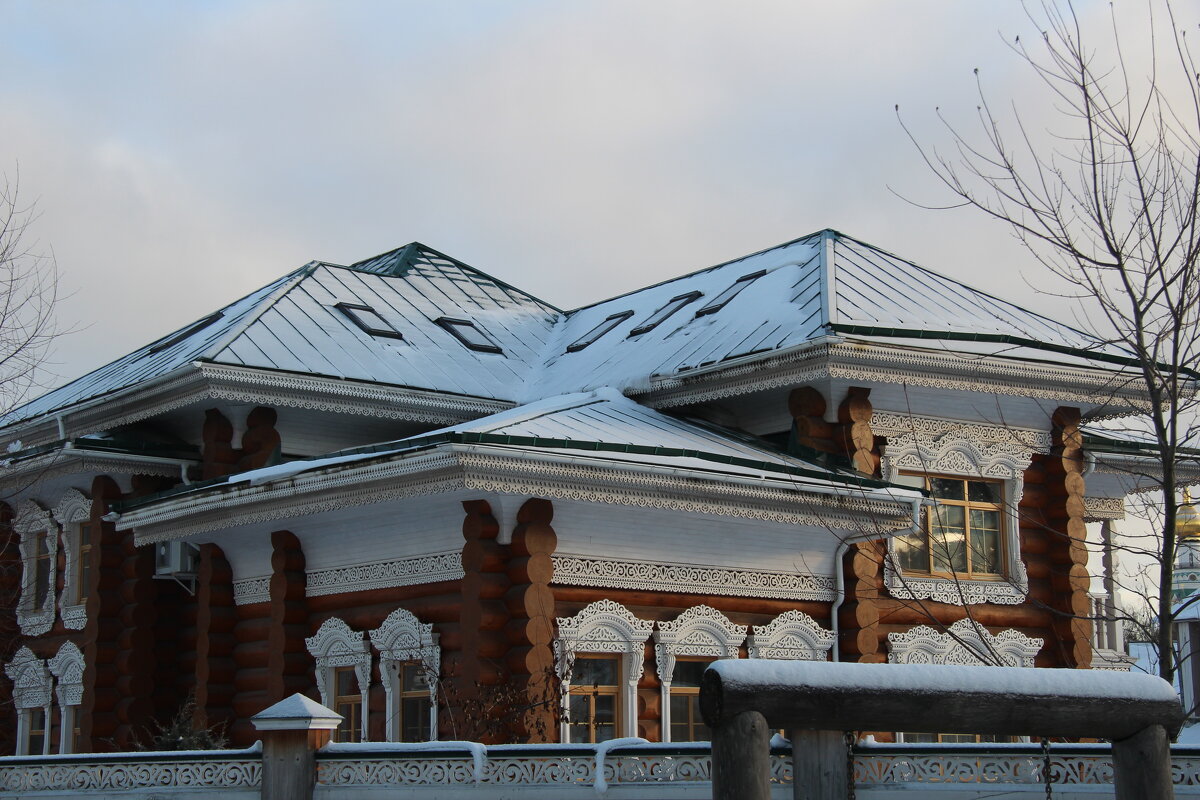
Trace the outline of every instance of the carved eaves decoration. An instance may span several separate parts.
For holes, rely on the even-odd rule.
[[[1018,631],[1010,629],[994,635],[969,617],[956,622],[943,632],[926,625],[917,626],[904,633],[889,633],[889,663],[906,664],[960,665],[981,665],[1023,667],[1033,667],[1035,657],[1045,643],[1043,639],[1026,636]]]
[[[800,600],[830,601],[837,597],[833,579],[830,575],[809,575],[793,572],[777,572],[732,568],[719,568],[679,563],[663,563],[605,559],[565,555],[552,555],[554,570],[551,583],[557,585],[590,586],[668,592]]]

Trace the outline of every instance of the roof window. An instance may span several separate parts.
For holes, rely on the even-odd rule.
[[[700,317],[718,312],[751,283],[766,274],[765,269],[741,277],[723,292],[706,305],[697,311],[695,316]]]
[[[218,311],[196,322],[184,329],[164,339],[150,347],[148,354],[161,352],[188,338],[193,334],[209,326],[223,317],[223,312]]]
[[[373,336],[403,339],[402,335],[376,311],[368,305],[340,302],[334,306],[365,332]]]
[[[586,334],[565,348],[567,352],[576,352],[586,348],[625,320],[632,316],[634,312],[630,310],[611,315],[597,325]]]
[[[694,291],[676,296],[663,306],[650,317],[629,332],[630,337],[642,334],[652,330],[675,313],[681,308],[702,296],[702,292]]]
[[[502,348],[495,343],[489,336],[472,321],[447,317],[441,317],[434,322],[447,331],[466,347],[474,351],[493,353],[503,353]]]

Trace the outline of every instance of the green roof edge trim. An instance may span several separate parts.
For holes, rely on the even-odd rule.
[[[1097,352],[1086,349],[1048,343],[1008,334],[973,333],[958,331],[939,331],[834,323],[829,326],[834,332],[851,335],[876,336],[888,338],[906,338],[960,341],[974,341],[1007,344],[1041,350],[1124,366],[1141,367],[1141,363],[1137,358]],[[1182,375],[1192,378],[1200,378],[1200,372],[1180,366],[1177,371]],[[1170,371],[1171,366],[1159,363],[1156,367]]]
[[[818,480],[839,482],[863,489],[913,489],[877,479],[766,462],[687,449],[524,436],[517,436],[472,432],[448,432],[407,440],[407,446],[398,448],[383,444],[341,451],[305,461],[312,461],[340,456],[380,454],[381,459],[430,449],[443,444],[487,444],[613,452],[681,458],[693,458],[711,463],[738,466]],[[138,498],[112,504],[112,510],[121,512],[144,506],[174,496],[237,483],[237,474],[170,489]]]

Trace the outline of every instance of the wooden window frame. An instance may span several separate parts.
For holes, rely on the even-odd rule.
[[[707,727],[701,717],[698,703],[700,687],[686,687],[676,686],[673,675],[667,701],[670,702],[675,696],[682,696],[696,699],[688,702],[689,716],[687,723],[690,739],[676,739],[673,729],[681,722],[675,718],[674,708],[670,711],[670,726],[672,730],[666,732],[672,742],[680,741],[684,742],[707,741],[707,739],[694,738],[694,729]],[[710,664],[717,659],[711,657],[697,656],[678,656],[675,661],[677,667],[680,662],[697,662],[705,664]]]
[[[340,707],[349,705],[353,710],[350,716],[344,720],[343,724],[333,731],[332,740],[340,742],[361,742],[362,716],[364,712],[365,688],[359,685],[355,665],[329,667],[329,679],[334,711],[341,714]],[[349,675],[353,684],[359,691],[355,694],[338,695],[339,678],[343,673]]]
[[[424,675],[427,683],[437,678],[430,676],[428,667],[421,661],[416,659],[406,661],[395,661],[393,679],[395,683],[393,689],[395,696],[395,730],[397,735],[395,741],[402,742],[412,742],[429,741],[432,737],[431,717],[433,706],[430,688],[404,690],[405,670],[415,670]],[[423,713],[424,719],[422,724],[427,735],[420,739],[407,739],[404,735],[405,727],[404,700],[414,698],[424,701]]]
[[[924,489],[929,490],[932,478],[963,483],[963,500],[933,498],[935,505],[963,508],[964,514],[964,535],[967,569],[962,572],[934,570],[933,509],[925,509],[923,524],[924,542],[923,550],[929,567],[926,571],[904,567],[903,574],[955,580],[990,581],[1004,581],[1008,579],[1008,511],[1006,506],[1007,482],[1003,480],[969,476],[909,471],[901,471],[899,476],[924,479]],[[970,520],[970,510],[996,511],[998,521],[997,572],[974,572],[973,567],[975,548],[972,539]],[[973,482],[994,485],[998,490],[1000,500],[994,503],[970,500],[968,484]]]
[[[595,712],[596,698],[602,696],[613,696],[613,738],[620,738],[622,734],[623,715],[622,700],[623,687],[620,682],[624,665],[624,655],[619,653],[577,653],[575,657],[576,664],[581,660],[612,660],[616,662],[615,673],[618,683],[611,685],[599,685],[593,684],[579,685],[571,684],[568,693],[568,711],[570,706],[570,697],[584,696],[589,698],[589,712],[586,724],[573,718],[568,719],[568,733],[573,734],[576,726],[587,724],[588,740],[584,742],[575,742],[573,735],[568,743],[596,743],[596,729]]]
[[[74,585],[73,589],[74,597],[74,604],[85,604],[88,598],[88,589],[87,585],[92,569],[91,563],[93,547],[94,527],[91,522],[86,520],[75,523],[75,543]],[[85,543],[85,529],[87,534]]]

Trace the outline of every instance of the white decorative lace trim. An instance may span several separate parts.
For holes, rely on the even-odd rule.
[[[1045,643],[1043,639],[1026,636],[1018,631],[1009,629],[995,635],[968,617],[955,622],[944,633],[926,625],[917,626],[904,633],[889,633],[889,663],[906,664],[962,665],[981,665],[1023,667],[1033,667],[1035,657]]]
[[[620,561],[574,556],[552,556],[554,570],[552,584],[638,589],[655,591],[802,600],[832,601],[837,594],[830,576],[720,568],[648,562]]]
[[[307,572],[307,595],[311,597],[355,591],[431,583],[464,578],[464,573],[461,562],[461,551],[450,551],[382,562],[355,565]]]
[[[676,658],[680,656],[696,656],[716,658],[737,658],[739,645],[746,639],[747,626],[735,624],[717,609],[702,605],[689,608],[671,622],[658,622],[654,634],[658,677],[667,688],[672,682]]]
[[[50,512],[31,500],[20,503],[16,517],[12,523],[13,529],[20,537],[19,550],[22,562],[21,593],[16,609],[17,621],[22,633],[28,636],[35,636],[49,631],[53,626],[56,613],[56,601],[57,559],[59,539],[59,528]],[[35,536],[45,531],[49,573],[48,582],[49,588],[40,605],[35,605],[35,575],[31,566],[34,560]]]
[[[47,662],[48,668],[57,681],[56,694],[60,706],[76,706],[82,704],[83,692],[83,678],[85,663],[82,651],[73,643],[68,641],[62,645],[56,655]]]
[[[1085,506],[1085,521],[1112,520],[1122,520],[1125,515],[1125,503],[1123,497],[1093,497],[1085,496],[1084,500]]]
[[[766,626],[754,626],[749,637],[748,650],[750,658],[812,660],[825,661],[835,639],[833,632],[820,626],[812,617],[797,610],[789,610],[781,614]]]
[[[45,662],[37,657],[28,647],[22,646],[3,670],[13,683],[12,696],[15,709],[40,708],[51,705],[52,684],[53,680]]]
[[[361,699],[366,698],[370,689],[371,653],[364,633],[352,631],[343,620],[332,616],[324,622],[314,636],[305,639],[306,647],[315,660],[315,673],[321,701],[326,706],[334,705],[333,669],[340,667],[353,667]],[[367,714],[362,715],[364,740]]]
[[[270,598],[270,576],[257,576],[233,582],[233,596],[235,605],[244,605],[262,602],[268,602]]]

